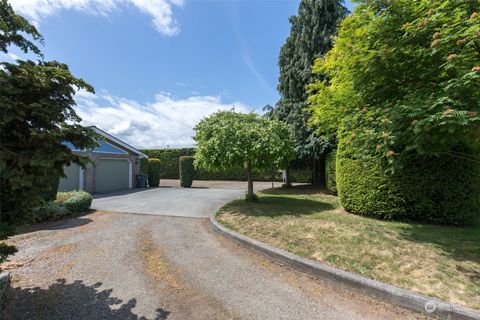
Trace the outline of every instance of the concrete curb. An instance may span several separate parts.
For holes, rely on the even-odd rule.
[[[218,223],[215,213],[210,216],[210,221],[214,230],[222,235],[234,240],[236,242],[256,251],[260,252],[280,262],[310,275],[332,282],[349,290],[368,295],[385,302],[418,312],[430,316],[434,316],[443,319],[474,320],[480,320],[480,312],[472,309],[464,308],[458,305],[423,295],[364,277],[303,258],[247,237],[226,228]]]
[[[6,291],[10,283],[10,273],[6,272],[4,272],[0,274],[0,318],[1,320],[2,316],[1,314],[4,307]]]

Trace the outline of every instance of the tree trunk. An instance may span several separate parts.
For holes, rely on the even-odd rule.
[[[291,185],[290,170],[290,166],[289,168],[288,164],[285,170],[285,185],[288,187],[292,186]]]
[[[325,187],[326,185],[325,172],[325,156],[326,155],[322,154],[319,159],[314,159],[313,162],[312,184],[312,185],[320,187]]]
[[[252,166],[251,161],[248,161],[247,164],[246,172],[248,183],[247,194],[249,198],[252,198],[254,193],[253,192],[253,179]]]

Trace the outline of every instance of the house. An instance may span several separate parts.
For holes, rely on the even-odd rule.
[[[64,142],[74,153],[84,155],[93,160],[83,169],[74,163],[64,168],[64,173],[66,177],[60,179],[58,191],[64,191],[83,190],[92,193],[106,192],[131,188],[135,186],[136,175],[140,173],[140,159],[149,157],[133,147],[102,130],[94,126],[90,127],[102,137],[98,146],[93,149],[85,150],[76,149],[71,143]]]

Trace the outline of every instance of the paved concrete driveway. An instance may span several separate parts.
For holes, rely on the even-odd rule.
[[[11,239],[20,251],[12,258],[18,265],[12,271],[12,285],[8,292],[2,320],[52,320],[175,319],[262,319],[302,319],[413,319],[422,318],[416,314],[337,287],[327,282],[319,281],[273,262],[269,259],[235,244],[213,232],[208,219],[165,216],[161,213],[198,217],[206,214],[211,202],[214,208],[227,198],[242,195],[242,187],[224,185],[209,189],[161,189],[117,195],[112,197],[97,197],[94,206],[107,205],[118,211],[128,205],[127,199],[163,199],[182,211],[158,210],[158,214],[138,214],[98,211],[88,215],[44,223],[20,229],[20,234]],[[189,198],[188,194],[198,200],[189,202],[190,208],[179,203]],[[137,212],[147,207],[128,207]],[[217,190],[230,190],[235,192],[224,193]]]
[[[135,189],[117,192],[95,195],[92,205],[92,209],[107,211],[136,213],[175,216],[205,218],[218,209],[227,202],[233,199],[244,196],[247,187],[246,182],[237,182],[195,181],[192,188],[181,188],[179,184],[178,180],[161,180],[161,187],[152,189]],[[255,182],[254,186],[256,190],[272,187],[272,183],[268,182]],[[279,187],[281,183],[275,183],[274,186]]]

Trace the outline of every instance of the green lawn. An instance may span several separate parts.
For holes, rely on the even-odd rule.
[[[480,227],[472,228],[449,227],[399,222],[381,221],[346,213],[340,206],[336,197],[319,193],[316,189],[300,188],[266,190],[259,194],[259,203],[254,203],[237,200],[232,202],[221,209],[218,215],[218,221],[227,227],[248,236],[273,245],[298,255],[323,262],[329,265],[374,279],[476,309],[480,309]]]

